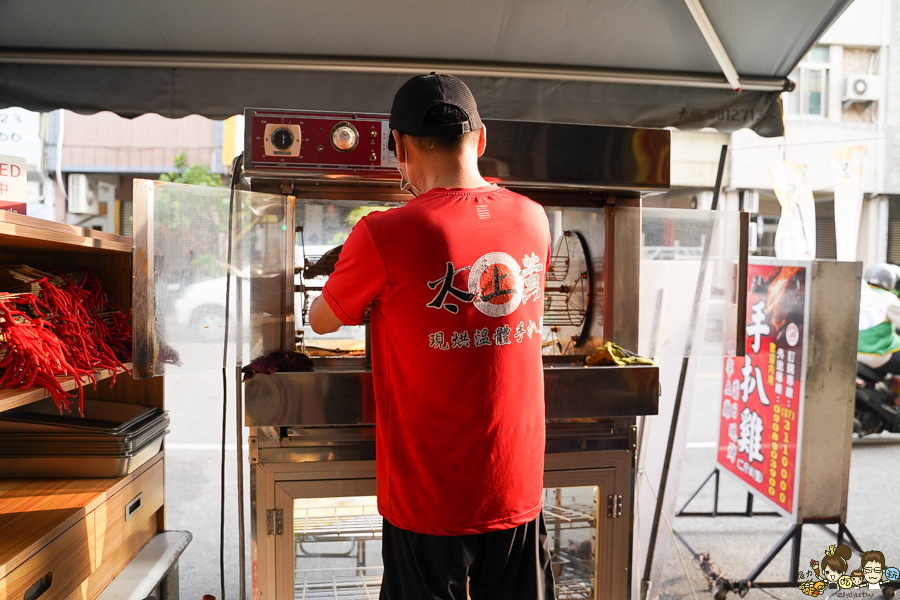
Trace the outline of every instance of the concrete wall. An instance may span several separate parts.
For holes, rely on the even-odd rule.
[[[832,171],[830,153],[842,148],[857,145],[866,147],[864,192],[873,193],[876,189],[876,174],[879,164],[884,162],[883,151],[879,151],[878,139],[879,131],[875,124],[855,123],[805,122],[791,122],[784,138],[763,138],[749,130],[743,130],[731,135],[731,186],[742,189],[773,190],[773,185],[768,168],[770,163],[786,161],[806,164],[809,169],[810,184],[814,192],[829,192],[834,190],[834,176]]]
[[[720,155],[721,145],[729,143],[729,135],[717,132],[673,131],[671,145],[671,187],[714,187]],[[727,176],[724,185],[728,185]]]
[[[177,119],[168,119],[156,114],[148,114],[129,120],[108,112],[86,115],[65,111],[65,125],[63,155],[63,170],[67,172],[92,173],[154,173],[167,172],[173,168],[175,155],[183,151],[187,152],[189,164],[202,164],[210,166],[215,172],[223,172],[221,157],[221,139],[217,140],[217,122],[195,115]],[[221,123],[218,132],[221,136]]]
[[[885,17],[890,6],[890,0],[855,0],[828,31],[822,37],[820,43],[847,46],[863,46],[876,47],[885,45],[888,38],[887,23]]]

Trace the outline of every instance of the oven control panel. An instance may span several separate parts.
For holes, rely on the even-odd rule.
[[[387,115],[326,113],[320,112],[247,108],[245,112],[245,134],[244,165],[245,170],[276,173],[313,172],[320,175],[330,173],[352,175],[396,175],[397,159],[387,146],[390,133]]]

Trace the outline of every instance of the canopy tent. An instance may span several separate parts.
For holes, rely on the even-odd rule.
[[[44,111],[65,108],[84,113],[108,110],[129,117],[151,112],[173,118],[195,113],[221,119],[253,106],[358,112],[388,112],[394,91],[411,75],[434,70],[452,73],[464,79],[474,91],[483,118],[693,129],[711,126],[725,133],[748,126],[767,137],[783,134],[780,94],[792,85],[786,76],[852,0],[624,0],[383,0],[374,3],[361,0],[79,0],[7,0],[0,11],[0,105]]]

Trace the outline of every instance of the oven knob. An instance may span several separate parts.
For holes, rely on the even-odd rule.
[[[344,121],[339,123],[332,129],[331,136],[331,142],[334,148],[340,152],[349,152],[357,147],[359,140],[359,135],[357,129],[349,122]]]
[[[280,151],[287,151],[293,146],[295,138],[291,130],[285,127],[280,127],[273,131],[270,136],[270,140],[273,147]]]

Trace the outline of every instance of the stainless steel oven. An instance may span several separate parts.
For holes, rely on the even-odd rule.
[[[148,233],[139,243],[137,290],[156,311],[137,335],[148,354],[135,359],[135,369],[145,375],[163,372],[173,356],[195,368],[222,362],[221,344],[204,346],[208,331],[217,332],[225,314],[231,314],[230,359],[238,366],[277,350],[303,350],[315,363],[311,372],[258,375],[244,385],[245,418],[249,433],[253,597],[269,599],[376,599],[381,584],[381,519],[375,507],[374,400],[367,324],[319,337],[307,325],[308,306],[320,291],[353,224],[369,212],[403,204],[411,197],[399,190],[395,159],[387,149],[387,116],[246,109],[241,189],[230,198],[226,190],[200,193],[170,184],[146,183],[136,191],[147,211],[136,217]],[[484,177],[533,198],[545,207],[552,231],[552,258],[548,267],[542,330],[547,428],[544,504],[559,598],[623,598],[629,596],[636,415],[656,414],[660,383],[656,366],[586,367],[583,360],[606,340],[637,349],[642,196],[668,188],[670,135],[668,131],[487,120],[490,143],[479,164]],[[224,290],[227,284],[235,298],[224,307],[197,308],[195,289]],[[224,264],[196,260],[205,249],[223,247],[223,222],[230,224],[233,256]],[[176,225],[186,214],[207,226],[180,234]]]

